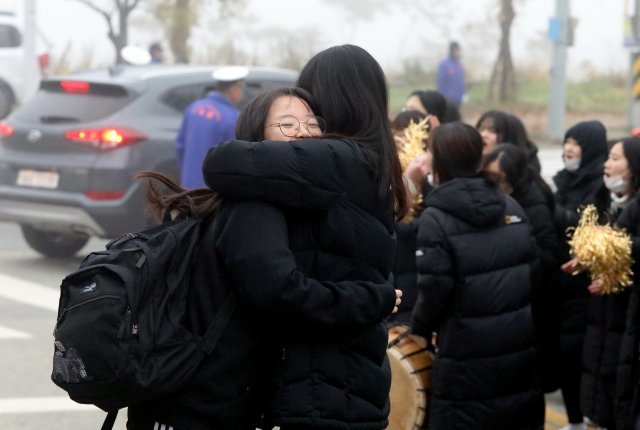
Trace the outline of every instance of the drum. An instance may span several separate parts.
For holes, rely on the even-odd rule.
[[[389,328],[389,340],[387,354],[391,365],[392,379],[390,394],[391,407],[388,430],[414,430],[426,428],[427,418],[427,404],[431,379],[432,363],[435,355],[432,347],[428,345],[424,338],[410,334],[408,326],[396,325]]]

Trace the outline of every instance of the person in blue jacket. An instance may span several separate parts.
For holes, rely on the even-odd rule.
[[[202,162],[208,150],[222,142],[235,139],[235,127],[239,112],[237,105],[242,99],[244,92],[244,79],[248,73],[247,67],[231,66],[218,69],[213,73],[213,77],[217,83],[216,90],[210,93],[204,98],[196,101],[187,107],[176,142],[176,154],[180,169],[180,184],[186,188],[201,188],[205,186],[202,174]]]
[[[458,42],[452,41],[449,46],[449,56],[441,62],[438,67],[436,85],[437,89],[450,103],[454,104],[457,109],[461,106],[465,92],[465,83],[464,70],[460,60],[461,54],[461,50]]]

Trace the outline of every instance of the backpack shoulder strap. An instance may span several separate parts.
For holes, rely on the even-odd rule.
[[[232,288],[227,295],[221,307],[218,311],[213,321],[208,328],[203,339],[202,351],[207,354],[210,354],[215,348],[226,327],[237,304],[237,299]]]
[[[113,411],[109,412],[108,413],[105,419],[101,428],[101,430],[112,430],[116,420],[118,414],[118,410]]]

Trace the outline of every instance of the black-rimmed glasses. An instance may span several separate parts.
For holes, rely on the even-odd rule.
[[[267,127],[278,126],[283,134],[288,137],[294,137],[298,135],[302,124],[311,136],[320,136],[326,131],[326,125],[324,119],[317,116],[313,116],[304,121],[299,120],[293,116],[288,115],[281,118],[279,122],[274,123],[264,126]]]

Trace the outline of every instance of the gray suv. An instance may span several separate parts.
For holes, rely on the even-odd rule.
[[[193,101],[202,97],[216,85],[211,76],[216,67],[150,65],[146,66],[126,66],[68,75],[42,81],[35,96],[0,124],[0,221],[20,223],[25,240],[33,249],[46,256],[64,257],[73,255],[85,245],[90,236],[109,238],[140,229],[149,223],[144,210],[145,183],[132,179],[139,170],[159,171],[178,179],[178,167],[175,156],[175,140],[185,108]],[[292,70],[251,67],[245,82],[245,98],[240,107],[261,92],[269,89],[293,86],[298,74]]]

